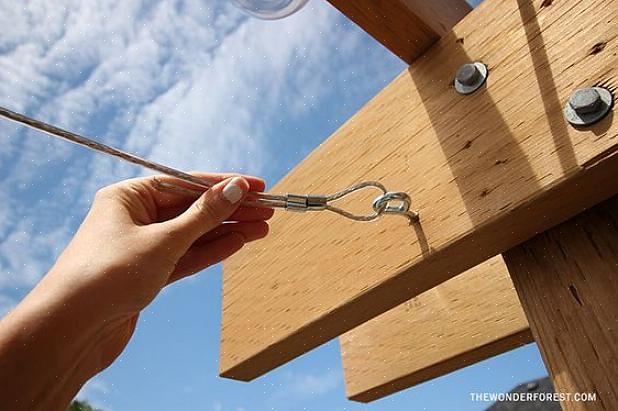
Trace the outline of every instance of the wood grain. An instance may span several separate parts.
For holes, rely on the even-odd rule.
[[[565,411],[578,410],[618,410],[618,196],[607,201],[505,253],[505,259],[546,365],[552,376],[556,390],[565,393],[597,393],[597,400],[593,402],[563,401],[562,406]]]
[[[367,403],[430,379],[439,377],[453,371],[533,341],[530,329],[502,257],[497,256],[434,288],[356,328],[340,337],[341,348],[348,398]]]
[[[409,64],[426,51],[441,37],[447,33],[451,28],[470,12],[471,8],[465,0],[329,0],[330,3],[391,51]]]
[[[264,240],[247,247],[224,263],[221,351],[221,375],[246,381],[262,374],[559,223],[618,192],[618,128],[613,114],[589,129],[575,130],[564,122],[562,106],[574,89],[603,81],[615,85],[618,72],[618,0],[580,0],[547,2],[519,0],[489,0],[485,1],[300,164],[274,188],[273,192],[329,193],[363,180],[380,180],[391,190],[410,192],[422,222],[410,228],[401,217],[391,216],[372,223],[357,223],[328,212],[308,214],[278,213],[271,223],[271,234]],[[481,59],[491,70],[486,87],[469,96],[460,96],[452,89],[452,77],[461,63]],[[340,206],[367,210],[375,194],[361,194]]]

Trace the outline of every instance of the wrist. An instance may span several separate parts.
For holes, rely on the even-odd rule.
[[[13,410],[63,410],[87,380],[101,369],[98,356],[91,354],[96,352],[101,328],[97,321],[89,322],[87,314],[79,300],[67,293],[55,282],[43,281],[9,314],[0,323],[0,393],[0,397],[15,399]]]

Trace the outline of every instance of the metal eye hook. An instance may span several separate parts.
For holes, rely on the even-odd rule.
[[[411,202],[411,198],[407,193],[401,192],[388,192],[374,200],[373,205],[374,211],[379,214],[392,214],[405,216],[409,219],[411,224],[419,220],[419,216],[418,212],[412,211],[410,210]],[[399,203],[396,205],[388,204],[393,201]]]

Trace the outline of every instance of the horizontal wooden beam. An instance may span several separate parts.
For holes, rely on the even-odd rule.
[[[586,410],[618,410],[618,196],[607,201],[544,233],[506,252],[504,256],[545,363],[551,375],[557,392],[568,393],[588,393],[596,395],[596,400],[587,402],[563,401],[561,406],[565,411]]]
[[[471,10],[470,5],[464,0],[329,0],[330,3],[391,51],[409,64],[426,51],[440,38],[444,35]]]
[[[342,356],[348,397],[353,400],[364,402],[372,401],[430,379],[436,378],[458,369],[533,341],[529,326],[503,259],[498,256],[434,288],[356,328],[340,337]]]
[[[486,0],[305,160],[272,190],[279,192],[329,193],[363,180],[381,180],[389,189],[409,192],[422,221],[410,227],[403,218],[391,216],[369,224],[356,223],[329,212],[303,214],[278,213],[272,221],[270,237],[246,248],[224,264],[221,363],[221,375],[247,381],[264,373],[553,226],[618,192],[618,129],[613,114],[590,128],[575,130],[563,118],[562,109],[573,89],[602,82],[616,85],[618,74],[618,0],[574,0],[568,1]],[[452,88],[453,75],[461,64],[478,59],[486,63],[490,72],[486,87],[469,96],[458,95]],[[358,210],[362,204],[370,204],[375,194],[360,194],[340,206]]]

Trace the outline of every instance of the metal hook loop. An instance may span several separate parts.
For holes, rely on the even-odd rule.
[[[391,214],[407,216],[411,223],[418,221],[419,217],[418,213],[410,210],[411,204],[411,198],[407,193],[401,192],[387,192],[374,200],[372,207],[377,214]],[[396,203],[396,205],[391,205],[392,201]]]
[[[373,208],[376,212],[381,214],[383,213],[387,214],[400,213],[408,211],[411,204],[411,200],[409,196],[405,193],[401,192],[387,192],[374,200],[373,204]],[[399,204],[395,206],[389,204],[392,200],[398,201]]]

